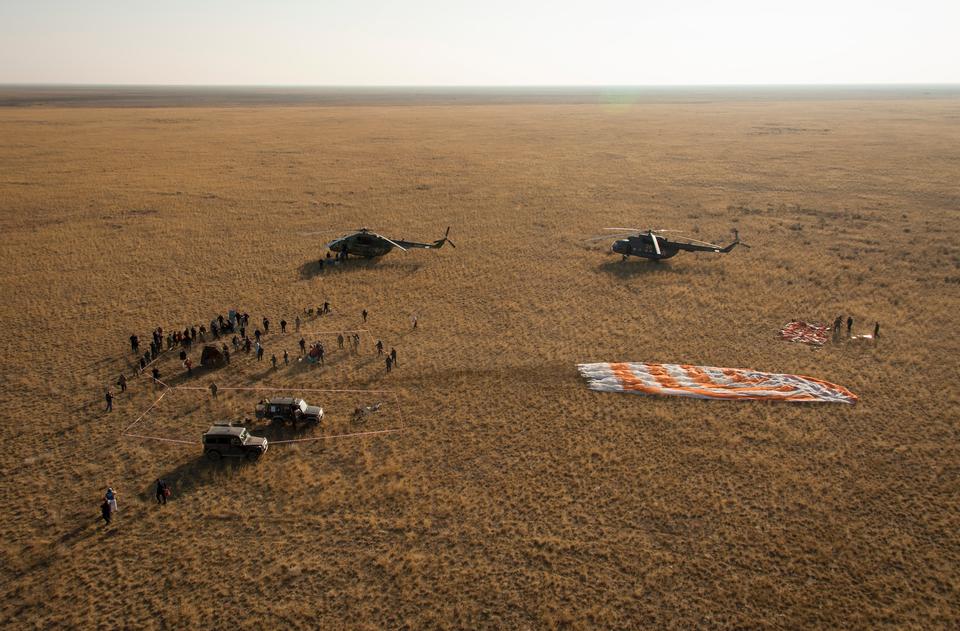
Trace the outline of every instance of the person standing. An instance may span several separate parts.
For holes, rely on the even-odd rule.
[[[106,412],[112,412],[112,405],[114,397],[108,388],[105,393],[106,407]]]
[[[342,350],[344,347],[344,338],[342,333],[338,333],[337,341],[338,345],[338,348]]]
[[[264,350],[262,346],[259,341],[258,341],[256,345],[256,351],[257,361],[261,361],[264,353]]]
[[[209,389],[213,399],[217,398],[218,388],[218,387],[215,382],[211,382]]]
[[[324,365],[325,348],[322,343],[318,343],[317,346],[319,362],[322,368]]]
[[[100,506],[101,514],[105,527],[110,525],[112,516],[112,510],[110,504],[105,498]]]
[[[367,322],[368,312],[366,309],[363,309],[362,314],[362,319],[363,323],[366,323]]]
[[[301,320],[298,314],[295,319],[295,332],[299,332],[300,330]]]
[[[378,356],[382,356],[383,354],[383,350],[384,346],[382,342],[382,340],[378,340],[376,344],[376,347]]]
[[[139,348],[139,340],[137,334],[131,334],[130,338],[130,343],[133,354],[139,354],[138,350]]]
[[[184,361],[184,366],[186,367],[187,373],[187,377],[191,377],[193,376],[192,369],[192,362],[189,358]]]
[[[412,329],[416,330],[417,329],[418,321],[418,317],[415,313],[411,318],[412,324]]]
[[[879,338],[880,328],[879,322],[875,322],[874,332],[874,336],[873,334],[874,339],[878,339]]]
[[[152,378],[155,384],[158,384],[159,382],[160,377],[160,373],[157,367],[152,368]]]
[[[254,330],[254,336],[257,343],[259,343],[262,335],[259,329]]]
[[[264,329],[264,334],[267,334],[269,331],[269,326],[270,322],[268,318],[264,317],[262,320],[262,322]]]
[[[272,368],[275,369],[277,368],[277,358],[275,354],[272,354],[271,358]]]
[[[116,513],[118,509],[117,502],[117,496],[116,492],[111,488],[113,487],[108,487],[105,497],[106,502],[109,504],[111,514],[112,513]]]
[[[323,304],[323,312],[325,313],[329,313],[331,312],[330,303],[326,301]]]
[[[127,384],[127,381],[125,375],[121,373],[117,382],[117,384],[120,388],[120,392],[125,392]]]
[[[847,317],[847,338],[851,337],[852,331],[853,321],[854,323],[852,316]]]
[[[288,353],[285,349],[283,352],[283,361],[284,365],[288,365],[289,363],[289,358]]]
[[[301,357],[305,354],[305,340],[302,336],[299,341],[300,353]]]
[[[387,356],[385,360],[386,370],[388,374],[390,373],[392,368],[393,362],[390,356]]]
[[[164,480],[160,479],[156,479],[156,497],[158,505],[165,505],[167,497],[167,486]]]
[[[390,357],[394,366],[398,366],[399,365],[397,359],[397,353],[395,348],[391,348],[390,355]]]
[[[280,324],[281,329],[281,333],[285,333],[286,331],[286,327],[287,323],[285,319],[281,319]]]

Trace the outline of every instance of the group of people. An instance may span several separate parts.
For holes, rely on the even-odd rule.
[[[152,331],[149,349],[140,354],[141,341],[138,335],[132,333],[129,339],[131,350],[138,359],[137,375],[143,373],[164,351],[180,347],[179,357],[187,377],[193,377],[194,364],[187,354],[195,342],[204,342],[216,340],[231,336],[230,345],[225,341],[221,342],[219,349],[227,365],[231,360],[231,345],[234,352],[254,353],[258,362],[265,358],[264,338],[270,333],[271,323],[269,317],[262,317],[261,326],[252,330],[252,339],[248,334],[250,323],[250,314],[231,309],[226,317],[220,313],[210,321],[209,328],[204,324],[194,325],[172,332],[164,332],[164,328],[158,326]],[[308,351],[306,339],[301,336],[299,340],[299,359],[324,365],[326,349],[321,341],[312,342]],[[395,347],[385,354],[383,342],[379,339],[376,343],[377,356],[384,358],[387,374],[399,366]],[[359,332],[340,333],[336,336],[339,350],[345,349],[345,343],[349,341],[352,352],[359,353],[361,341]],[[304,317],[320,317],[332,313],[331,302],[326,301],[314,308],[304,308]],[[272,353],[270,359],[273,369],[277,368],[281,359],[284,365],[289,365],[290,355],[287,350],[283,350],[280,358]],[[112,411],[115,394],[108,388],[105,393],[106,412]],[[128,378],[122,373],[116,382],[120,392],[126,392]],[[299,334],[303,321],[298,313],[293,322],[295,332]],[[155,383],[159,383],[160,375],[159,369],[155,365],[151,370],[151,377]],[[287,333],[288,322],[282,318],[279,323],[281,333]],[[367,322],[370,314],[366,308],[360,313],[363,324]],[[411,321],[413,329],[417,329],[417,316],[412,316]]]
[[[108,487],[100,506],[101,516],[105,527],[110,525],[114,517],[118,510],[117,499],[117,494],[112,487]],[[171,488],[165,480],[161,479],[157,479],[155,484],[156,498],[158,505],[165,505],[168,499],[171,495]]]
[[[203,325],[189,327],[164,335],[163,327],[158,327],[152,332],[149,350],[140,355],[140,339],[135,333],[130,336],[130,348],[139,361],[138,374],[142,373],[163,351],[181,347],[180,357],[189,377],[192,373],[193,365],[187,354],[195,341],[206,342],[208,332],[214,340],[232,334],[231,343],[235,351],[243,350],[248,353],[255,349],[258,362],[264,356],[263,338],[269,333],[271,323],[268,317],[261,318],[262,332],[259,327],[253,331],[253,340],[247,335],[250,315],[231,309],[229,317],[218,316],[211,320],[209,329]],[[101,506],[101,516],[106,526],[110,525],[117,512],[117,494],[111,486],[105,493]],[[299,340],[300,358],[313,357],[316,362],[323,366],[326,350],[322,341],[313,342],[308,352],[306,340],[301,336]],[[378,339],[375,345],[377,356],[384,358],[387,374],[399,366],[397,351],[393,347],[386,353],[383,341]],[[359,332],[340,333],[336,336],[338,348],[342,351],[349,340],[352,352],[359,353],[361,338]],[[171,495],[171,487],[165,480],[157,478],[155,485],[157,503],[164,506]],[[318,317],[331,313],[330,302],[325,302],[315,309],[305,309],[304,313],[309,317],[315,313]],[[111,412],[115,395],[108,388],[105,394],[106,411]],[[126,392],[128,381],[124,374],[120,374],[116,384],[121,392]],[[230,364],[230,349],[225,341],[220,346],[226,362]],[[158,368],[154,366],[151,371],[152,380],[159,383],[160,375]],[[303,321],[298,314],[294,321],[295,332],[299,333]],[[212,397],[216,398],[219,388],[213,382],[209,387]],[[279,322],[281,332],[286,334],[288,322],[282,318]],[[360,314],[363,322],[367,323],[370,313],[364,308]],[[282,360],[285,365],[289,363],[289,353],[283,349]],[[379,404],[363,410],[362,415],[380,408]],[[270,358],[274,368],[278,366],[278,358],[275,353]],[[411,321],[414,329],[417,325],[417,319],[415,315]]]
[[[840,340],[842,335],[843,321],[843,315],[838,315],[835,319],[832,326],[832,333],[833,341],[836,342]],[[852,330],[855,321],[851,315],[846,318],[846,339],[851,339],[853,336]],[[879,322],[875,322],[872,338],[876,341],[880,336],[880,326]]]
[[[338,251],[335,256],[328,250],[325,257],[318,259],[319,270],[323,271],[325,265],[328,266],[347,260],[348,254],[346,250]]]
[[[241,344],[236,334],[238,331],[248,353],[251,348],[251,343],[245,332],[250,320],[249,314],[232,308],[226,317],[220,313],[210,321],[209,328],[204,324],[192,325],[181,330],[163,332],[164,328],[160,325],[152,331],[149,349],[140,354],[141,340],[136,333],[130,335],[129,340],[131,351],[137,358],[138,364],[136,374],[142,374],[153,361],[163,352],[177,347],[181,348],[179,358],[188,378],[193,375],[193,361],[188,357],[188,353],[195,342],[207,342],[208,333],[213,341],[234,333],[233,342],[235,350],[239,350]],[[112,411],[115,394],[108,388],[105,393],[106,412]],[[116,383],[121,393],[127,390],[127,376],[121,373]],[[230,364],[230,351],[227,343],[222,343],[220,349],[226,363]],[[160,376],[158,368],[154,366],[151,371],[151,376],[154,382],[159,382]],[[259,341],[262,334],[258,328],[255,332],[260,359],[262,355]],[[269,330],[270,320],[264,316],[262,323],[265,333]],[[281,320],[281,330],[286,331],[286,320]],[[299,329],[299,316],[296,324]]]

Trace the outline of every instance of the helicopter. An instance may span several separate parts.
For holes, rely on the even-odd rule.
[[[657,261],[670,258],[676,255],[681,251],[700,251],[716,253],[728,253],[738,245],[750,247],[740,241],[738,231],[734,229],[734,241],[726,246],[722,246],[701,241],[687,237],[669,238],[663,235],[667,233],[680,232],[675,230],[624,228],[608,228],[604,230],[623,233],[612,245],[612,252],[622,255],[624,261],[630,256],[636,256]],[[605,235],[590,240],[609,239],[611,235]]]
[[[337,257],[345,259],[349,255],[367,258],[376,258],[386,255],[395,248],[404,251],[417,248],[424,249],[438,249],[448,242],[451,247],[457,248],[449,238],[450,227],[447,228],[443,238],[429,243],[425,243],[402,240],[392,240],[365,227],[359,229],[353,233],[336,239],[325,245],[330,250],[337,253]]]

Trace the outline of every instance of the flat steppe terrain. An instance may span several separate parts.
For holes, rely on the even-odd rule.
[[[330,628],[957,627],[960,623],[960,371],[960,97],[917,92],[890,95],[635,98],[626,96],[351,104],[319,103],[51,107],[18,101],[0,110],[0,433],[0,626],[7,628]],[[226,387],[385,390],[391,393],[311,393],[329,417],[323,428],[302,432],[253,424],[274,441],[396,428],[403,432],[274,445],[258,464],[214,465],[202,459],[199,446],[122,436],[162,390],[137,376],[106,414],[103,390],[134,367],[127,337],[206,323],[232,307],[272,321],[264,363],[237,352],[228,368],[187,379],[176,358],[162,357],[157,366],[170,385],[224,387],[216,401],[202,391],[172,390],[130,432],[196,442],[212,421],[250,417],[260,392]],[[810,375],[845,385],[861,397],[857,406],[715,402],[594,393],[586,389],[574,366],[583,361],[657,361],[727,366]],[[701,239],[726,243],[734,227],[751,247],[724,256],[685,253],[668,262],[620,261],[605,243],[583,242],[609,225],[682,229]],[[326,241],[362,225],[405,239],[437,239],[449,224],[456,249],[402,253],[322,271],[316,265]],[[852,314],[855,334],[883,327],[878,345],[832,345],[820,350],[776,340],[777,329],[791,319],[828,321]],[[307,341],[322,340],[329,350],[325,368],[268,365],[270,354],[295,353],[298,337],[278,324],[326,301],[334,313],[304,322]],[[119,493],[119,512],[109,529],[99,521],[99,502],[107,485]],[[336,330],[364,328],[360,354],[336,349]],[[400,366],[388,376],[372,347],[376,338],[398,351]],[[353,407],[383,400],[383,408],[360,427],[349,420]],[[169,505],[156,506],[152,482],[162,476],[174,486]]]

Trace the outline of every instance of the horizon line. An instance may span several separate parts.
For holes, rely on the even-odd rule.
[[[130,88],[342,88],[394,89],[399,88],[418,89],[429,88],[433,89],[440,88],[452,89],[465,88],[574,88],[587,89],[610,88],[718,88],[769,87],[775,88],[792,87],[798,88],[815,87],[960,87],[960,82],[865,82],[843,83],[834,82],[822,83],[735,83],[619,84],[571,84],[555,83],[505,84],[320,84],[296,83],[292,84],[276,83],[108,83],[34,82],[0,82],[0,88],[13,87],[72,87],[85,88],[89,87]]]

